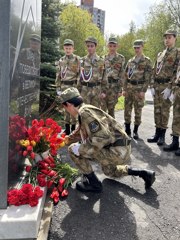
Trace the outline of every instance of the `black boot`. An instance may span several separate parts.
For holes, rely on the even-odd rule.
[[[140,169],[129,167],[128,168],[128,175],[137,176],[138,176],[144,180],[145,184],[145,188],[147,189],[151,187],[155,180],[155,172],[150,170]]]
[[[94,192],[98,193],[102,192],[102,184],[94,173],[93,171],[92,173],[88,174],[83,174],[83,180],[77,182],[76,185],[76,189],[82,192]]]
[[[75,129],[76,125],[74,124],[72,124],[71,127],[71,131],[72,133]]]
[[[154,143],[158,141],[160,134],[160,128],[156,128],[155,135],[150,138],[147,139],[147,142],[152,143]]]
[[[176,156],[180,156],[180,147],[175,153]]]
[[[125,123],[125,131],[130,138],[131,136],[131,134],[130,123]]]
[[[161,146],[165,144],[165,137],[166,129],[160,129],[160,134],[159,138],[157,142],[157,145]]]
[[[133,138],[137,140],[138,139],[139,139],[138,131],[139,125],[135,125],[134,127],[133,134]]]
[[[173,135],[172,142],[169,146],[168,144],[167,146],[163,148],[163,150],[168,152],[171,151],[178,150],[179,146],[179,137]]]
[[[66,135],[70,135],[70,124],[65,124],[65,131]]]

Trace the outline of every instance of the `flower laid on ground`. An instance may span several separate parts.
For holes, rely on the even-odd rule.
[[[38,186],[34,187],[30,184],[25,184],[20,188],[22,189],[13,189],[8,191],[8,196],[7,200],[9,205],[13,205],[18,206],[28,204],[32,207],[36,206],[38,203],[39,197],[40,199],[43,195],[43,190]]]
[[[8,201],[9,205],[13,205],[17,206],[27,204],[31,206],[36,206],[38,203],[38,199],[43,196],[43,192],[39,187],[47,187],[50,191],[50,197],[56,205],[63,197],[68,196],[68,192],[67,188],[72,182],[78,174],[78,170],[73,168],[67,163],[62,163],[60,157],[57,153],[58,149],[65,146],[64,137],[65,139],[65,134],[61,133],[62,129],[54,120],[49,118],[44,121],[43,119],[39,120],[32,120],[32,126],[28,128],[24,121],[21,117],[16,117],[16,120],[20,120],[21,124],[23,127],[23,131],[18,134],[14,134],[13,138],[16,143],[16,150],[20,155],[29,160],[29,164],[25,166],[26,174],[24,180],[24,184],[21,189],[13,189],[9,190],[8,195]],[[12,124],[11,128],[13,133],[16,128],[15,124]],[[18,128],[20,129],[19,123]]]

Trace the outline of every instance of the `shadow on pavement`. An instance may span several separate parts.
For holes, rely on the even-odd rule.
[[[103,182],[103,192],[99,194],[91,194],[93,193],[84,194],[80,193],[76,190],[70,188],[70,195],[66,201],[67,204],[70,209],[69,213],[62,220],[61,227],[61,231],[64,232],[64,236],[59,236],[57,232],[50,233],[49,240],[53,239],[72,240],[107,240],[111,239],[116,240],[138,240],[136,232],[136,222],[135,218],[133,214],[125,203],[124,198],[120,196],[119,192],[128,187],[122,184],[113,180],[105,179]],[[132,189],[132,192],[129,188],[129,194],[136,195]],[[139,200],[141,198],[138,194]],[[58,208],[62,208],[59,205]]]

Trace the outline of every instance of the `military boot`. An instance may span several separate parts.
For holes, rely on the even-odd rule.
[[[70,133],[70,124],[65,124],[65,131],[66,135],[69,135]]]
[[[157,145],[161,146],[165,144],[165,137],[166,129],[160,129],[160,133],[159,138],[157,142]]]
[[[130,138],[131,136],[131,134],[130,123],[125,123],[125,131]]]
[[[102,184],[94,173],[93,171],[92,173],[88,174],[83,174],[83,178],[82,180],[77,182],[76,185],[76,189],[82,192],[94,192],[98,193],[102,192]]]
[[[147,189],[151,187],[155,180],[155,172],[150,170],[143,169],[139,169],[130,167],[128,167],[128,175],[137,176],[138,176],[144,180],[145,184],[145,188]]]
[[[154,143],[158,141],[160,134],[160,128],[156,128],[155,135],[150,138],[147,139],[147,142],[152,143]]]
[[[175,153],[176,156],[180,156],[180,147]]]
[[[137,140],[138,139],[139,139],[138,131],[139,125],[135,125],[134,127],[133,134],[133,138]]]
[[[163,150],[168,152],[171,151],[178,150],[179,146],[179,137],[173,135],[172,139],[172,143],[171,144],[166,146],[166,147],[163,148]]]
[[[71,127],[71,131],[72,133],[75,129],[76,125],[74,124],[72,124]]]

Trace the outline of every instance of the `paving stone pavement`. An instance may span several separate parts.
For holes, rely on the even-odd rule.
[[[147,138],[154,134],[153,105],[147,105],[144,107],[143,112],[142,124],[139,129],[140,139],[137,141],[133,140],[132,145],[131,164],[138,167],[152,169],[156,171],[156,180],[151,190],[145,191],[143,180],[137,177],[133,178],[129,176],[119,179],[109,179],[102,173],[100,168],[96,165],[93,166],[98,176],[102,181],[103,185],[103,192],[99,194],[83,194],[75,190],[75,182],[69,190],[69,197],[65,200],[60,202],[54,209],[48,240],[141,240],[180,240],[180,163],[180,157],[176,157],[173,153],[169,153],[163,152],[162,148],[154,144],[147,143]],[[67,149],[63,149],[61,153],[63,161],[67,161],[73,165],[67,154]],[[123,110],[116,112],[116,119],[123,125]],[[166,140],[168,144],[171,140],[170,133],[170,128],[172,120],[172,112],[169,124],[169,128],[166,135]]]

